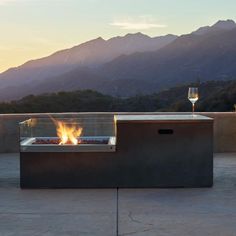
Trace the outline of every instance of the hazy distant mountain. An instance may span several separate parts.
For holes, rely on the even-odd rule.
[[[229,20],[223,21],[221,20],[219,21],[213,25],[211,26],[200,27],[199,29],[193,32],[192,33],[192,34],[199,35],[203,35],[210,32],[215,31],[230,30],[236,28],[236,25],[234,21],[233,20]]]
[[[38,95],[43,93],[47,93],[63,91],[70,91],[91,89],[95,91],[99,91],[105,94],[111,94],[114,96],[120,96],[125,97],[134,96],[138,94],[145,94],[154,93],[157,89],[152,82],[146,81],[137,81],[132,79],[120,80],[111,80],[104,76],[103,76],[84,68],[79,68],[72,71],[59,76],[53,77],[46,81],[36,83],[38,84],[30,83],[26,86],[25,85],[17,86],[10,86],[5,89],[0,89],[0,100],[17,100],[27,95],[31,94]]]
[[[82,80],[77,78],[78,71],[71,71],[69,75],[63,75],[46,84],[47,88],[56,88],[52,85],[57,81],[64,81],[63,88],[67,90],[68,86],[72,84],[77,88],[86,89],[90,88],[107,94],[119,96],[132,96],[136,94],[147,94],[180,84],[187,83],[198,80],[204,81],[215,80],[222,80],[236,78],[236,28],[226,28],[216,30],[212,30],[202,35],[189,34],[181,36],[171,43],[157,51],[152,52],[136,53],[128,56],[123,55],[105,64],[96,70],[96,74],[103,78],[101,83],[90,80]],[[217,25],[225,25],[220,21],[213,26],[214,28]],[[74,78],[67,86],[68,78]],[[53,91],[59,91],[59,87],[57,89]],[[229,21],[224,23],[227,25]]]
[[[93,68],[110,61],[121,55],[128,55],[136,52],[155,51],[165,46],[175,40],[178,37],[174,35],[169,35],[152,38],[146,35],[139,33],[135,34],[128,34],[123,37],[117,37],[106,40],[102,39],[101,37],[87,42],[66,50],[59,51],[47,57],[36,60],[33,60],[26,63],[19,67],[10,69],[0,75],[0,89],[13,86],[25,84],[41,82],[51,77],[57,76],[79,67],[86,67]]]
[[[236,26],[235,28],[228,30],[211,31],[203,35],[194,35],[196,34],[183,35],[170,44],[156,52],[137,53],[129,56],[122,56],[108,63],[101,68],[101,73],[115,80],[130,79],[153,82],[153,86],[158,89],[174,86],[177,84],[186,83],[200,79],[203,81],[229,79],[236,78]]]
[[[16,69],[10,70],[0,75],[0,99],[16,99],[29,94],[38,94],[46,92],[63,91],[71,91],[79,89],[93,89],[108,94],[116,96],[132,96],[136,94],[147,94],[178,85],[195,81],[200,79],[201,81],[235,79],[236,77],[236,24],[231,20],[219,21],[215,24],[211,26],[201,28],[192,33],[178,37],[171,35],[161,37],[151,38],[140,33],[136,34],[128,34],[124,37],[116,37],[106,41],[101,38],[96,39],[67,50],[60,51],[49,57],[30,62]]]
[[[215,80],[222,80],[236,78],[236,28],[231,30],[213,31],[203,35],[196,35],[192,34],[180,36],[173,42],[157,51],[153,52],[136,53],[128,56],[123,55],[104,65],[91,74],[85,78],[80,73],[81,69],[79,68],[64,75],[50,79],[47,83],[43,83],[38,87],[41,92],[46,91],[60,91],[61,89],[69,91],[76,89],[94,89],[103,93],[118,96],[133,96],[136,94],[149,94],[164,89],[198,80],[204,81]]]

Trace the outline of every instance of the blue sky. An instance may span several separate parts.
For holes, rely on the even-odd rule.
[[[70,47],[100,36],[106,39],[119,35],[124,35],[128,33],[142,32],[151,36],[165,35],[169,33],[178,34],[188,33],[201,26],[214,24],[218,19],[231,19],[235,20],[236,0],[146,0],[0,0],[0,72],[12,66],[16,66],[30,59],[35,58],[42,57],[61,49]]]

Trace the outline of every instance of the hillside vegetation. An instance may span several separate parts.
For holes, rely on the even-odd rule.
[[[196,84],[189,84],[182,86],[174,87],[174,88],[150,95],[143,95],[127,98],[120,98],[104,95],[98,92],[90,90],[77,91],[73,92],[62,92],[40,95],[36,96],[32,95],[23,98],[23,99],[16,101],[0,103],[0,113],[14,113],[59,112],[92,112],[121,111],[136,112],[141,111],[145,112],[160,111],[179,111],[184,112],[191,111],[191,104],[187,98],[188,86],[196,86]],[[208,112],[213,111],[230,111],[234,110],[234,105],[236,102],[236,81],[213,81],[199,84],[198,85],[200,93],[200,99],[196,105],[196,111],[206,111]]]

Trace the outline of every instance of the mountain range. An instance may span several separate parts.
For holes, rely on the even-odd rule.
[[[202,27],[189,34],[179,36],[173,35],[169,35],[157,37],[150,37],[141,33],[132,34],[128,34],[123,37],[116,37],[106,40],[99,38],[92,40],[69,49],[59,51],[47,57],[27,62],[19,67],[12,68],[0,74],[0,100],[11,100],[20,98],[29,94],[38,94],[59,91],[71,91],[81,89],[92,89],[109,95],[126,97],[138,94],[148,94],[179,85],[192,82],[198,80],[204,81],[215,80],[230,80],[236,78],[236,25],[234,21],[230,20],[225,21],[219,21],[213,25]]]

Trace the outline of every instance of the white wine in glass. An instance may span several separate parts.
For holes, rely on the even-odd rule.
[[[195,104],[198,99],[199,99],[198,88],[194,87],[190,87],[188,91],[188,98],[192,104],[192,112],[194,115],[195,108]]]

